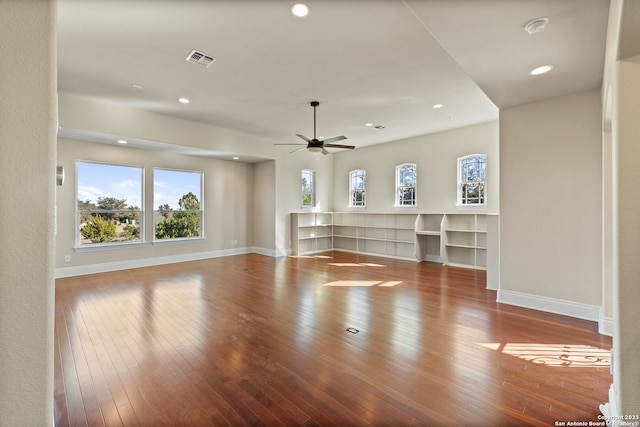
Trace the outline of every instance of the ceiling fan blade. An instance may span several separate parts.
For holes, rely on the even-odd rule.
[[[295,135],[302,139],[308,143],[309,143],[312,141],[306,137],[305,136],[300,134],[297,134]]]
[[[272,145],[279,146],[305,146],[308,144],[304,144],[286,143],[277,143]]]
[[[340,148],[349,149],[353,149],[356,147],[351,145],[332,144],[324,144],[324,147]]]
[[[331,153],[330,152],[324,148],[323,147],[321,151],[323,155],[327,155]]]
[[[296,149],[290,152],[291,153],[300,152],[298,151],[306,150],[307,148],[307,146],[303,146],[303,147]]]
[[[338,137],[334,137],[322,140],[325,144],[339,141],[347,139],[347,137],[343,136],[336,136]]]

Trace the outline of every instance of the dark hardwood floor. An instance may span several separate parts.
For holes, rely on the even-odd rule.
[[[598,405],[608,400],[611,338],[599,335],[596,323],[495,303],[496,293],[485,289],[486,272],[328,251],[320,256],[279,258],[250,254],[56,280],[55,387],[56,421],[58,426],[238,426],[243,425],[370,426],[491,426],[554,425],[556,421],[598,421]]]

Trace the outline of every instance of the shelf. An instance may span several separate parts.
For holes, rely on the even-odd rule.
[[[496,268],[498,258],[494,251],[497,229],[497,215],[490,215],[478,213],[415,213],[397,212],[383,213],[355,212],[297,213],[292,214],[291,246],[293,254],[304,254],[334,249],[348,252],[422,261],[438,262],[448,265],[469,268],[483,269]]]
[[[474,249],[478,249],[478,247],[476,246],[471,245],[455,244],[450,244],[448,243],[444,246],[449,247],[463,248]]]
[[[440,236],[440,232],[438,231],[416,231],[416,235],[435,236]]]
[[[441,246],[443,263],[447,265],[470,268],[481,269],[486,269],[487,225],[486,214],[459,213],[461,214],[445,214],[443,221],[443,226],[444,232],[442,238]]]
[[[291,213],[291,247],[293,255],[299,255],[325,251],[333,249],[333,217],[332,213],[324,213],[307,212],[303,213]]]
[[[414,259],[415,222],[417,215],[412,213],[380,213],[358,212],[335,212],[333,228],[334,236],[334,249],[381,256]]]

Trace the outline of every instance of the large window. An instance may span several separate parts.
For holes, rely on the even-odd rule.
[[[416,206],[416,194],[417,172],[417,168],[416,164],[407,163],[396,166],[396,206]]]
[[[203,176],[202,172],[170,170],[155,168],[154,173],[154,235],[156,240],[203,238],[203,202],[202,198]]]
[[[84,247],[141,242],[143,234],[143,213],[142,209],[143,191],[143,167],[77,161],[76,166],[76,187],[77,195],[76,218],[76,247]]]
[[[349,175],[349,184],[350,188],[349,195],[350,193],[349,206],[352,207],[362,207],[366,206],[365,190],[366,188],[366,170],[352,170]]]
[[[302,192],[301,197],[301,207],[315,207],[315,172],[311,170],[302,170],[301,175]]]
[[[482,154],[476,154],[458,158],[458,205],[486,205],[486,200],[485,188],[486,186],[486,155]]]

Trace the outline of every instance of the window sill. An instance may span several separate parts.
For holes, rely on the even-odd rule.
[[[74,247],[74,251],[79,253],[84,252],[89,252],[107,250],[120,250],[124,249],[145,247],[147,242],[134,242],[132,243],[115,243],[93,244],[89,244],[81,246]]]
[[[203,237],[194,237],[192,238],[183,238],[161,239],[152,241],[152,245],[157,246],[169,245],[174,244],[182,244],[193,243],[203,241],[206,239]]]
[[[487,209],[487,205],[486,203],[484,204],[456,204],[456,208],[459,210],[469,210],[486,211]]]

